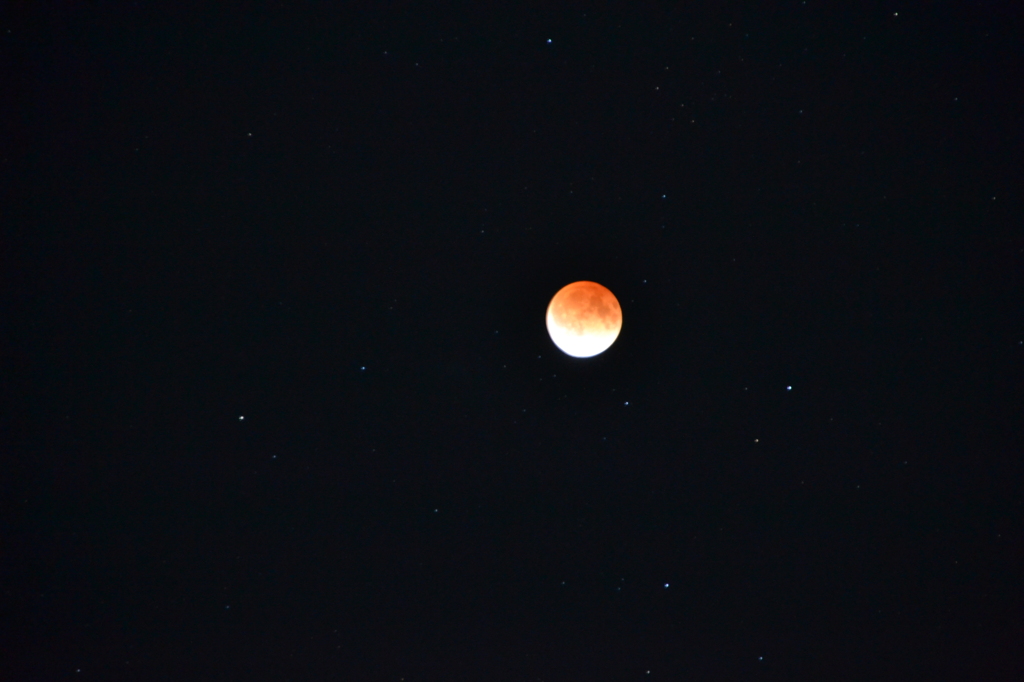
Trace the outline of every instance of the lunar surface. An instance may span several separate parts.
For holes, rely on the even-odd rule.
[[[622,312],[618,301],[611,291],[598,283],[587,281],[579,281],[565,286],[554,295],[547,309],[546,324],[550,337],[558,348],[568,355],[581,358],[592,357],[606,351],[619,335],[622,324]]]

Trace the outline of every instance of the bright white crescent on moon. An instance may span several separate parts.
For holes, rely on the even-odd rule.
[[[611,291],[598,283],[587,281],[579,281],[565,286],[554,295],[547,309],[546,324],[550,337],[558,348],[570,356],[581,358],[593,357],[607,350],[618,337],[622,324],[622,312],[618,301]]]

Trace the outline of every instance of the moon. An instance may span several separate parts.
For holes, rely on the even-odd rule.
[[[595,282],[579,281],[567,285],[558,291],[551,300],[547,308],[546,323],[548,332],[555,345],[567,355],[580,358],[593,357],[607,350],[618,337],[622,324],[622,312],[618,301],[609,289]]]

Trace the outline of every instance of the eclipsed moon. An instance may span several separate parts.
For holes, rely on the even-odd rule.
[[[568,285],[559,290],[551,300],[547,309],[546,324],[550,337],[558,348],[570,356],[582,358],[596,356],[609,348],[619,335],[622,324],[622,312],[618,301],[609,289],[597,283],[588,281],[579,281]]]

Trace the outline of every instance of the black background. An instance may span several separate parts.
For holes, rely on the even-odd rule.
[[[12,680],[378,679],[383,680],[1022,679],[1022,441],[1021,20],[1012,3],[772,3],[575,4],[296,3],[183,11],[147,3],[44,3],[2,15],[3,403],[2,658]],[[583,278],[609,286],[624,307],[624,331],[608,352],[587,361],[561,355],[545,333],[544,308],[561,285]]]

